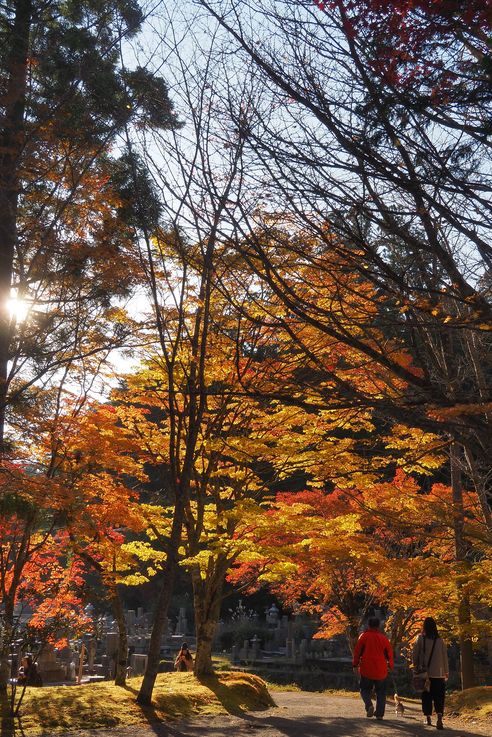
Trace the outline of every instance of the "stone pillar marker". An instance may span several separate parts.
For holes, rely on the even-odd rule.
[[[286,642],[286,657],[288,658],[292,658],[294,654],[293,641],[292,639],[287,639]]]
[[[82,679],[84,659],[86,652],[86,647],[84,643],[82,643],[79,657],[79,661],[77,677],[77,684],[81,684]]]
[[[266,619],[268,624],[275,626],[278,624],[279,620],[279,611],[274,602],[269,609],[267,613],[267,615]]]
[[[251,640],[251,659],[254,661],[258,659],[259,649],[259,640],[257,635],[255,634],[253,638]]]
[[[88,667],[89,673],[92,673],[94,669],[94,665],[96,652],[96,641],[91,638],[88,644]]]
[[[185,636],[187,633],[187,624],[186,611],[184,607],[181,607],[179,610],[178,619],[175,630],[175,635],[181,635]]]

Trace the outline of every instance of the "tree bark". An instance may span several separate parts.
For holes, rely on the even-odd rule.
[[[4,609],[1,638],[0,651],[0,692],[6,692],[10,675],[9,655],[10,647],[14,637],[14,598],[11,594],[4,598]]]
[[[112,607],[118,629],[118,649],[116,654],[115,675],[115,685],[124,687],[126,683],[127,660],[128,654],[128,642],[126,625],[121,597],[116,583],[112,589],[111,596]]]
[[[466,542],[464,534],[464,514],[462,484],[460,465],[461,447],[455,442],[451,444],[450,453],[451,477],[454,522],[455,558],[457,563],[467,567],[466,554]],[[461,682],[463,690],[475,686],[473,654],[473,645],[470,637],[466,630],[471,622],[470,604],[468,595],[464,592],[458,578],[457,586],[458,596],[458,615],[460,658]]]
[[[224,583],[228,565],[227,557],[220,556],[214,561],[210,557],[210,566],[203,579],[197,567],[192,572],[192,578],[194,601],[197,647],[195,659],[194,671],[196,676],[204,676],[213,674],[212,655],[213,640],[219,617]]]
[[[10,319],[7,307],[12,281],[14,256],[17,240],[17,216],[19,193],[19,160],[24,143],[24,126],[30,32],[33,11],[31,0],[16,0],[10,50],[6,64],[6,72],[8,76],[7,87],[2,102],[5,110],[2,129],[0,133],[0,453],[4,450],[5,417],[8,387],[8,364],[10,356],[10,342],[11,336]]]
[[[178,565],[178,551],[181,540],[183,519],[183,501],[179,493],[176,502],[171,532],[167,548],[167,556],[163,571],[158,598],[156,603],[152,630],[148,653],[147,665],[139,693],[137,697],[137,702],[142,705],[150,705],[152,701],[152,695],[159,667],[162,638],[167,624],[167,615],[173,591]]]

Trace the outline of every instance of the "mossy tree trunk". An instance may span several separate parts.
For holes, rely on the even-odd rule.
[[[212,654],[213,640],[219,618],[224,584],[228,566],[228,561],[226,555],[220,554],[217,558],[210,557],[207,572],[200,572],[198,565],[192,569],[192,578],[195,614],[195,624],[197,644],[194,669],[195,676],[205,676],[213,673]]]
[[[115,685],[124,687],[126,683],[128,648],[128,641],[126,624],[122,600],[117,585],[113,585],[111,593],[111,600],[112,608],[118,631],[118,647],[115,662]]]

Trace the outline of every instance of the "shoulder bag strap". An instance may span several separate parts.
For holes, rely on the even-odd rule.
[[[426,670],[428,670],[431,662],[436,642],[438,638],[433,639],[433,643],[429,657],[426,668]]]

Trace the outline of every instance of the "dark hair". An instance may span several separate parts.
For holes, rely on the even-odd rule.
[[[183,642],[181,646],[181,649],[188,649],[188,644],[185,642]]]
[[[435,620],[431,617],[426,617],[423,623],[423,634],[427,637],[433,639],[438,639],[439,635],[437,627]]]
[[[368,626],[371,628],[379,628],[380,622],[379,618],[375,617],[370,617],[368,620]]]

